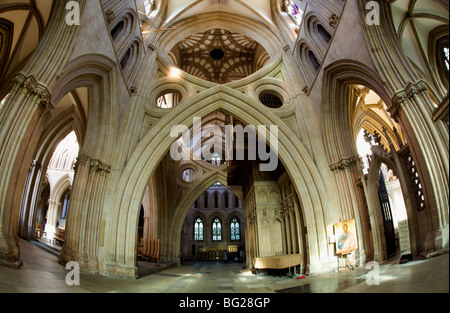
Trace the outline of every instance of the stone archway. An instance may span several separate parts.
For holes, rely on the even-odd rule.
[[[179,125],[192,126],[192,119],[198,116],[205,117],[219,110],[225,111],[241,120],[248,125],[279,125],[279,157],[285,166],[298,194],[302,194],[301,205],[304,209],[306,222],[308,228],[311,268],[312,272],[322,270],[326,263],[330,261],[332,252],[327,244],[328,204],[326,189],[315,165],[306,150],[291,129],[272,113],[268,112],[263,105],[226,86],[218,86],[206,91],[202,94],[192,98],[169,113],[158,122],[139,143],[117,182],[117,187],[114,192],[115,198],[110,203],[105,234],[104,272],[106,275],[135,277],[136,273],[135,267],[136,253],[136,226],[143,193],[146,184],[149,178],[174,141],[170,136],[172,126]]]

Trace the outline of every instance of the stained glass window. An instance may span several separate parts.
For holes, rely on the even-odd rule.
[[[299,26],[301,23],[303,16],[303,10],[292,0],[286,0],[285,3],[285,7],[286,11],[290,16],[293,20],[295,22],[296,26]]]
[[[231,240],[240,240],[240,226],[239,221],[235,216],[231,221]]]
[[[215,218],[212,225],[212,240],[214,241],[218,241],[222,240],[222,224],[219,218]]]
[[[214,153],[212,156],[211,161],[212,165],[217,166],[221,166],[222,164],[222,160],[221,156],[217,153]]]
[[[201,218],[197,218],[195,221],[194,226],[194,240],[198,241],[202,241],[203,239],[204,228],[203,225],[204,225],[202,220]]]

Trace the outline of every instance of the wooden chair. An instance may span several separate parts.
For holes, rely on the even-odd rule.
[[[145,242],[143,250],[143,259],[149,260],[151,259],[153,263],[154,262],[159,263],[160,249],[160,240],[158,239],[147,239],[143,241]]]
[[[56,244],[63,245],[64,243],[64,234],[65,230],[59,227],[57,227],[57,231],[54,237],[53,238],[53,242],[58,243]]]
[[[148,261],[150,256],[149,247],[150,249],[149,244],[149,240],[147,239],[143,239],[143,249],[142,258],[143,260],[147,260]]]

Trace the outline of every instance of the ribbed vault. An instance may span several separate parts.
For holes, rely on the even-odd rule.
[[[216,28],[191,35],[178,43],[174,48],[171,53],[175,63],[184,71],[196,77],[217,83],[226,83],[246,77],[250,75],[259,69],[262,65],[255,62],[268,53],[255,40],[238,33],[223,29]]]

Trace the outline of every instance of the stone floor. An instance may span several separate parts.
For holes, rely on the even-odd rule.
[[[379,285],[369,285],[365,279],[370,278],[370,270],[363,268],[358,268],[354,271],[343,273],[333,273],[298,279],[287,277],[274,277],[267,275],[255,276],[248,270],[242,268],[242,264],[236,263],[210,262],[193,262],[170,268],[148,275],[137,280],[122,280],[93,275],[81,274],[79,286],[67,286],[66,277],[69,271],[57,263],[57,257],[40,249],[26,241],[20,241],[23,266],[18,270],[0,267],[0,293],[173,293],[178,294],[189,293],[193,294],[202,293],[250,294],[313,293],[449,293],[449,255],[445,254],[428,260],[414,260],[404,264],[399,264],[399,259],[393,259],[379,266]]]

